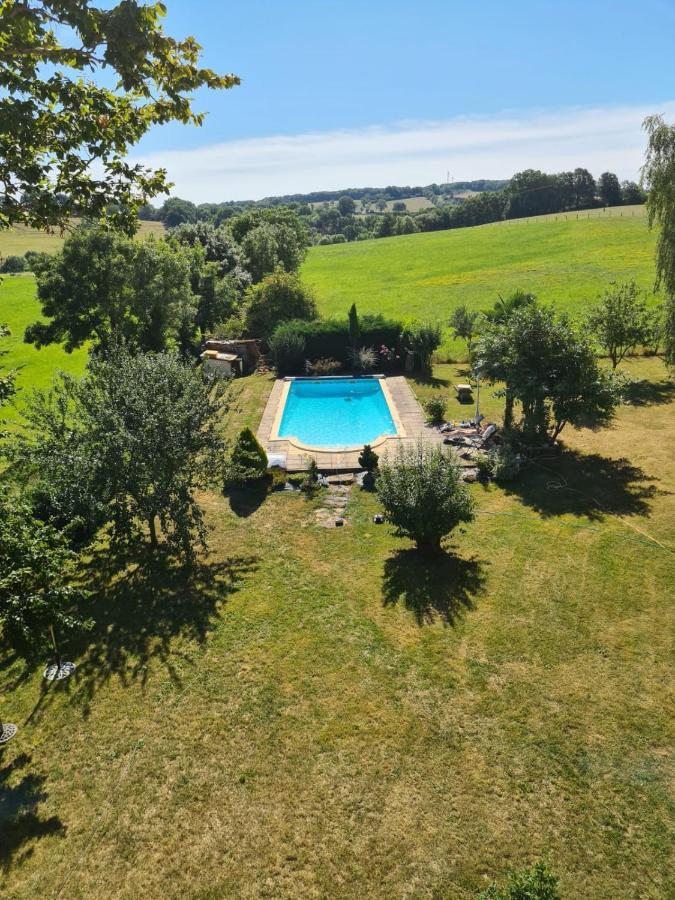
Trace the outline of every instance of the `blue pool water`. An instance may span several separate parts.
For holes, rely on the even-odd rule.
[[[372,442],[381,435],[396,435],[396,428],[378,378],[331,378],[327,379],[299,379],[291,382],[279,428],[279,437],[296,438],[299,442],[312,446],[336,449],[359,446]]]

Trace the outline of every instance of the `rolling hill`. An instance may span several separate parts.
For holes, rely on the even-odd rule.
[[[642,206],[587,213],[548,216],[475,227],[311,248],[302,270],[303,278],[315,288],[320,312],[327,316],[343,316],[354,301],[360,311],[408,319],[432,319],[446,323],[453,308],[462,303],[474,309],[488,309],[499,294],[521,287],[533,291],[541,301],[552,303],[578,317],[609,281],[635,279],[644,289],[651,289],[654,276],[654,234],[648,231]],[[443,350],[451,354],[461,353],[462,345],[452,339],[448,330]]]

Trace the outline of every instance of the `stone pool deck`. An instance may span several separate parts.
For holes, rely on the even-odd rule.
[[[358,457],[361,450],[347,451],[324,451],[300,449],[286,439],[271,440],[272,431],[285,383],[284,379],[276,379],[269,397],[257,433],[258,439],[268,454],[283,454],[286,458],[286,469],[291,472],[306,470],[309,458],[313,458],[322,472],[343,472],[359,470]],[[424,413],[405,377],[401,376],[390,376],[385,380],[405,431],[405,437],[391,437],[376,448],[378,455],[382,456],[388,453],[395,454],[398,447],[407,443],[414,443],[421,439],[436,443],[442,443],[443,437],[437,430],[427,427]]]

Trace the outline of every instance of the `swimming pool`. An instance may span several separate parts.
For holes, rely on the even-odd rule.
[[[395,421],[391,399],[383,379],[376,377],[335,377],[316,379],[307,378],[289,379],[282,404],[282,412],[276,436],[293,442],[302,447],[342,450],[360,447],[367,443],[371,445],[401,432]]]

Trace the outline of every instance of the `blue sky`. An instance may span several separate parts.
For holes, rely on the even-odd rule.
[[[636,177],[642,149],[641,117],[652,110],[675,114],[675,0],[558,0],[499,0],[415,0],[312,0],[243,0],[237,4],[206,0],[167,0],[166,29],[177,36],[193,34],[204,47],[204,63],[221,72],[232,71],[242,77],[242,85],[227,92],[200,92],[195,105],[209,113],[202,129],[171,125],[154,131],[143,140],[133,157],[166,166],[176,182],[174,193],[199,201],[232,199],[322,188],[442,181],[449,169],[453,178],[506,177],[526,164],[550,170],[573,164],[615,169],[622,177]]]

